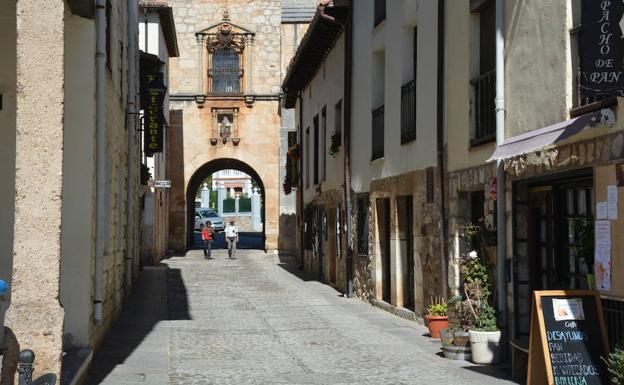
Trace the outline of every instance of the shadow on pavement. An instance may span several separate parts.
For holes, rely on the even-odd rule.
[[[511,369],[508,365],[486,366],[479,366],[477,365],[473,366],[467,366],[463,368],[480,374],[499,379],[515,382],[519,384],[521,383],[512,379],[511,373]]]
[[[154,330],[160,322],[170,320],[186,320],[190,319],[188,304],[187,291],[179,269],[169,269],[164,265],[154,267],[146,267],[141,272],[130,297],[125,304],[119,317],[103,344],[96,352],[85,384],[94,385],[102,383],[107,377],[120,378],[117,382],[124,383],[126,369],[122,368],[115,373],[111,374],[115,369],[124,366],[143,373],[147,373],[154,369],[148,366],[161,367],[166,370],[167,364],[159,361],[167,360],[168,334]],[[147,339],[158,348],[150,352],[148,356],[132,355],[136,348]],[[141,366],[147,363],[146,367]]]
[[[318,274],[313,274],[304,272],[299,265],[297,260],[293,256],[286,254],[280,254],[278,257],[279,261],[275,264],[289,273],[295,276],[303,281],[319,281]]]

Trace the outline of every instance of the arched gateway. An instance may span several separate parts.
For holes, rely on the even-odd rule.
[[[259,187],[261,196],[265,195],[264,183],[258,173],[251,167],[247,164],[237,159],[222,158],[210,161],[197,169],[190,179],[186,188],[187,216],[187,225],[186,229],[187,241],[187,249],[193,244],[194,240],[195,208],[193,204],[198,191],[201,186],[202,182],[215,173],[222,170],[234,170],[241,171],[248,175],[255,180]],[[263,239],[266,239],[264,232],[267,226],[263,223]],[[263,246],[266,248],[266,244]]]
[[[281,80],[303,30],[309,19],[291,10],[282,16],[282,0],[255,2],[244,0],[231,0],[225,3],[208,0],[199,0],[191,3],[186,0],[170,0],[169,4],[180,11],[174,13],[180,56],[170,60],[169,84],[170,90],[170,126],[166,128],[167,177],[173,182],[169,191],[169,248],[184,252],[189,246],[189,209],[194,203],[190,196],[197,187],[198,180],[212,170],[229,168],[238,169],[255,177],[264,184],[265,249],[270,250],[294,250],[295,227],[291,220],[295,205],[294,194],[287,196],[281,193],[283,177],[280,177],[280,165],[285,163],[286,149],[293,140],[296,126],[294,112],[281,109]],[[315,0],[303,0],[296,4],[307,3],[313,15]]]

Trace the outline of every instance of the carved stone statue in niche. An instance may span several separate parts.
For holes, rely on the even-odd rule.
[[[222,118],[219,123],[219,134],[221,138],[229,138],[232,136],[233,124],[228,117],[228,115],[222,115]]]

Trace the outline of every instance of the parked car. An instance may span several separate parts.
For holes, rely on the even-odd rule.
[[[224,222],[223,218],[219,216],[215,210],[208,208],[195,208],[195,229],[199,230],[201,224],[206,225],[208,221],[210,221],[214,230],[218,232],[224,230]]]

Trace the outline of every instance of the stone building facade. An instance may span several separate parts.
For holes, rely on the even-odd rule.
[[[301,172],[292,170],[291,182],[298,187],[294,195],[301,210],[297,222],[301,240],[299,257],[303,270],[334,286],[344,293],[347,289],[346,264],[346,252],[344,189],[344,150],[341,151],[343,118],[345,37],[342,32],[348,8],[337,6],[320,6],[317,11],[289,67],[284,83],[286,108],[295,107],[295,120],[299,138],[296,145],[290,149],[291,164],[297,167],[301,164]],[[331,31],[325,36],[321,32],[326,28]],[[335,18],[333,22],[326,19],[324,15]]]
[[[148,77],[162,72],[164,87],[170,84],[169,58],[179,56],[175,26],[172,9],[165,0],[142,0],[139,4],[139,48],[141,52],[140,69],[142,82],[146,83]],[[142,264],[149,265],[157,263],[165,257],[168,251],[169,203],[169,192],[167,188],[157,188],[147,180],[147,185],[142,196],[143,201],[141,243],[141,256]],[[167,152],[163,151],[148,155],[143,148],[143,159],[153,181],[160,181],[167,180],[168,176],[166,165]],[[169,93],[167,89],[164,96],[163,109],[163,137],[166,138],[168,126],[170,125],[169,106]],[[167,144],[165,139],[164,148]]]
[[[7,337],[3,369],[3,384],[9,381],[19,347],[33,349],[37,355],[35,375],[50,371],[60,375],[62,361],[79,356],[88,361],[92,349],[100,343],[116,318],[138,270],[138,225],[139,145],[137,116],[125,113],[136,111],[138,83],[134,82],[138,61],[136,42],[137,2],[112,0],[98,9],[79,1],[26,1],[0,5],[3,52],[7,52],[0,64],[0,91],[3,95],[3,105],[0,114],[3,130],[0,151],[3,155],[2,174],[5,178],[0,203],[3,214],[1,230],[0,277],[10,284],[10,293],[0,305],[0,314],[8,306],[5,322]],[[96,47],[99,28],[102,52]]]
[[[289,31],[282,23],[282,2],[278,0],[258,1],[202,1],[196,2],[172,1],[180,48],[180,58],[171,61],[171,96],[172,126],[168,135],[170,160],[184,171],[177,175],[171,175],[172,183],[170,194],[170,249],[184,250],[191,244],[192,236],[191,218],[194,199],[197,190],[205,178],[222,169],[235,169],[246,173],[259,182],[263,198],[265,250],[278,250],[281,242],[284,246],[293,235],[290,226],[280,226],[280,199],[282,187],[280,181],[280,143],[284,124],[281,115],[281,83],[283,56],[289,53],[282,50],[282,31]],[[291,23],[298,30],[301,22]]]
[[[437,35],[437,5],[424,2],[388,2],[381,15],[375,1],[359,1],[321,5],[292,63],[283,85],[287,104],[296,105],[300,150],[300,242],[303,268],[347,293],[351,288],[354,294],[386,309],[411,318],[421,317],[430,300],[444,293],[442,249],[443,243],[441,208],[440,175],[436,153],[438,127],[436,121],[437,40],[428,38]],[[349,156],[352,211],[345,210],[345,156]],[[340,134],[338,143],[348,143],[353,150],[347,155],[339,146],[336,152],[332,135]],[[348,119],[351,131],[343,136],[341,127]],[[352,244],[353,259],[347,262],[348,242]],[[351,216],[351,233],[347,235],[346,215]],[[353,78],[352,84],[345,79],[347,72]],[[352,11],[352,27],[347,24]],[[353,36],[349,39],[343,28]]]
[[[463,245],[457,230],[463,224],[483,224],[486,232],[495,234],[501,227],[496,218],[497,205],[502,196],[506,231],[502,234],[504,255],[498,255],[495,236],[485,245],[493,274],[497,270],[504,272],[496,282],[495,292],[504,294],[496,298],[499,325],[513,342],[512,348],[528,346],[532,292],[536,290],[584,289],[596,287],[602,295],[607,324],[621,325],[624,319],[616,310],[624,301],[624,286],[613,277],[624,270],[624,262],[620,237],[622,205],[618,203],[615,217],[603,218],[597,209],[601,202],[606,202],[609,188],[617,194],[621,193],[621,170],[623,142],[620,98],[608,93],[590,98],[579,86],[581,79],[583,41],[578,33],[584,23],[584,9],[579,1],[527,5],[521,10],[505,1],[462,2],[449,6],[446,20],[448,41],[446,100],[447,112],[446,184],[448,189],[449,283],[453,292],[460,293],[462,282],[458,267]],[[575,245],[583,234],[594,235],[594,225],[598,220],[609,222],[611,245],[609,268],[594,261],[594,253],[581,255]],[[498,68],[495,54],[496,12],[502,13],[505,52],[503,66]],[[495,104],[483,96],[488,93],[497,96],[504,117],[497,123],[494,119],[497,112]],[[611,345],[624,338],[620,325],[609,330]],[[543,27],[539,49],[534,44],[537,25]],[[494,88],[496,78],[504,79],[503,93]],[[504,180],[499,180],[496,161],[500,161]]]
[[[423,1],[408,1],[386,2],[385,7],[379,7],[376,1],[353,1],[353,66],[352,147],[359,150],[352,152],[352,188],[355,195],[354,203],[358,261],[367,261],[372,274],[372,284],[368,286],[372,302],[394,312],[413,318],[421,318],[432,299],[444,294],[445,281],[442,258],[443,234],[442,227],[439,161],[437,156],[439,123],[437,117],[439,107],[437,99],[438,57],[438,30],[438,3]]]

